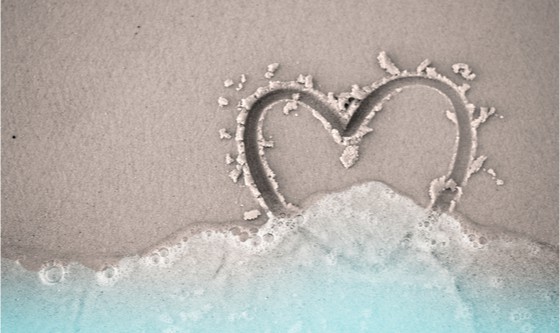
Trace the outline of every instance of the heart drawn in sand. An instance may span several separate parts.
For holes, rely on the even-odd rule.
[[[368,87],[361,88],[354,86],[352,92],[342,94],[336,97],[332,94],[326,95],[314,89],[310,77],[305,78],[301,77],[295,82],[270,82],[269,86],[260,88],[252,95],[242,100],[239,107],[240,111],[237,121],[236,139],[238,150],[237,162],[242,168],[245,182],[261,206],[271,215],[278,217],[292,216],[299,211],[297,207],[287,202],[279,190],[272,171],[265,158],[262,131],[263,121],[267,111],[274,104],[285,101],[294,101],[308,107],[316,118],[321,121],[325,129],[330,132],[335,142],[346,147],[341,160],[346,168],[352,165],[360,143],[364,136],[372,130],[367,126],[375,115],[392,96],[408,86],[425,86],[437,91],[451,102],[454,110],[447,113],[449,119],[457,125],[457,135],[455,149],[448,173],[432,181],[430,188],[431,203],[430,208],[441,211],[449,211],[453,209],[470,175],[478,170],[487,157],[483,156],[475,158],[478,126],[494,113],[494,108],[479,108],[479,115],[475,118],[476,107],[468,102],[466,95],[469,85],[465,84],[460,86],[436,72],[435,68],[429,66],[429,61],[422,62],[414,73],[399,70],[383,52],[378,57],[380,66],[390,74]]]

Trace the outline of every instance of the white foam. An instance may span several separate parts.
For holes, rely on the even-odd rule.
[[[398,194],[386,185],[375,182],[355,186],[348,190],[325,196],[295,218],[270,218],[262,227],[249,230],[239,226],[224,232],[219,229],[203,230],[183,239],[174,246],[160,246],[143,257],[130,257],[122,259],[118,265],[109,265],[95,275],[98,283],[104,285],[112,285],[135,270],[137,263],[147,266],[171,267],[170,264],[185,256],[201,253],[221,242],[227,244],[227,254],[233,256],[270,253],[277,251],[287,251],[291,247],[314,249],[319,244],[330,248],[324,259],[332,266],[343,257],[374,263],[389,262],[390,253],[404,247],[413,254],[430,256],[434,254],[444,255],[438,258],[451,272],[463,271],[478,256],[485,258],[508,255],[513,248],[519,255],[506,258],[517,262],[526,260],[525,265],[539,265],[534,256],[540,256],[545,260],[558,255],[546,246],[507,234],[481,229],[472,224],[462,222],[448,214],[437,214],[417,205],[411,200]],[[48,262],[38,274],[44,283],[51,285],[63,281],[69,270],[76,269],[73,265],[65,266],[56,262]],[[299,252],[297,256],[289,257],[295,261],[312,259],[312,253]],[[495,285],[503,285],[496,276],[501,276],[498,268],[492,267],[493,277],[488,279]],[[250,220],[260,216],[261,212],[256,209],[244,213],[245,219]],[[258,240],[254,242],[239,241],[238,235],[246,234],[249,240]],[[53,268],[65,274],[48,274]],[[504,262],[508,269],[516,268]],[[484,262],[476,262],[487,269]],[[204,261],[201,256],[196,262]],[[485,250],[475,254],[475,250]]]
[[[53,322],[60,322],[67,315],[59,304],[76,304],[83,299],[84,305],[71,310],[71,316],[78,312],[84,313],[77,325],[90,325],[112,319],[128,327],[157,322],[164,326],[157,331],[177,327],[183,330],[202,330],[199,325],[216,329],[225,325],[239,325],[249,318],[256,323],[270,323],[266,310],[282,314],[283,321],[294,322],[295,314],[305,316],[304,325],[316,325],[324,321],[334,325],[343,319],[346,326],[367,323],[372,331],[377,331],[380,323],[388,324],[394,317],[400,324],[422,319],[419,312],[436,319],[444,317],[462,332],[476,332],[472,325],[484,325],[485,331],[516,331],[528,325],[542,328],[557,319],[557,269],[558,253],[549,247],[502,232],[490,231],[445,214],[441,215],[427,210],[383,184],[374,182],[356,186],[342,192],[326,195],[295,218],[271,218],[260,228],[241,226],[195,230],[174,245],[157,246],[143,257],[129,257],[97,273],[76,264],[66,265],[63,283],[45,283],[39,275],[43,284],[26,283],[33,288],[26,296],[15,293],[10,283],[38,277],[3,261],[3,304],[22,304],[27,309],[46,302],[41,311],[47,311]],[[297,326],[312,330],[321,326]],[[128,305],[122,315],[120,303]],[[412,330],[399,326],[394,331]],[[348,310],[339,318],[341,308]],[[379,313],[385,308],[391,308],[387,313]]]

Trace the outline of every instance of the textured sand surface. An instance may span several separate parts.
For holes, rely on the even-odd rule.
[[[237,101],[267,83],[268,64],[280,63],[273,80],[293,80],[301,73],[314,75],[315,87],[324,92],[351,91],[351,84],[367,85],[383,76],[375,58],[385,49],[399,67],[414,70],[425,57],[431,59],[440,72],[458,82],[464,78],[453,72],[452,64],[467,63],[476,75],[468,98],[476,105],[494,106],[503,119],[493,117],[479,132],[479,153],[489,156],[484,168],[492,168],[505,184],[499,187],[487,172],[473,175],[456,210],[478,223],[510,229],[547,243],[558,244],[558,4],[553,1],[490,1],[434,3],[426,1],[392,1],[309,3],[294,2],[206,2],[42,1],[3,1],[2,12],[2,255],[30,265],[54,258],[77,259],[94,266],[95,261],[135,253],[196,222],[218,223],[243,220],[243,213],[258,208],[249,191],[229,179],[230,166],[224,163],[226,153],[236,154],[234,140],[220,140],[219,131],[223,128],[234,133]],[[427,206],[429,182],[446,171],[453,149],[455,130],[444,114],[450,105],[433,91],[415,87],[388,103],[373,123],[374,132],[361,144],[359,161],[348,171],[338,161],[342,151],[309,112],[297,110],[298,117],[286,117],[280,108],[267,119],[266,134],[273,136],[274,148],[266,151],[284,194],[295,202],[303,202],[317,192],[330,191],[368,180],[381,180]],[[241,74],[248,74],[241,91],[235,91]],[[219,107],[218,97],[228,98],[229,106]],[[235,86],[224,88],[225,79],[235,80]]]

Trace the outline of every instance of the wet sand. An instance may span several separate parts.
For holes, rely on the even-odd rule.
[[[385,76],[376,59],[380,51],[386,50],[399,68],[413,70],[423,59],[430,58],[439,72],[459,83],[465,80],[451,70],[454,63],[469,63],[476,76],[467,95],[475,105],[494,107],[503,118],[492,117],[478,133],[478,153],[489,156],[483,167],[494,170],[505,185],[498,186],[487,172],[476,173],[468,182],[456,211],[477,223],[515,231],[542,242],[558,245],[558,9],[556,3],[491,2],[434,4],[427,2],[375,1],[371,3],[319,4],[289,2],[225,4],[219,2],[154,4],[102,1],[93,3],[5,1],[2,6],[2,256],[19,260],[32,269],[51,259],[77,260],[94,267],[110,259],[138,253],[198,222],[214,224],[239,221],[258,225],[266,216],[245,222],[244,213],[261,208],[241,181],[233,184],[228,174],[233,168],[225,163],[226,154],[236,155],[235,141],[219,139],[222,127],[234,135],[237,115],[236,103],[267,83],[267,64],[280,63],[273,80],[295,80],[300,73],[314,75],[315,88],[325,93],[351,91],[351,84],[367,85]],[[427,207],[429,183],[449,169],[456,131],[444,114],[450,105],[433,91],[413,87],[389,101],[372,123],[373,132],[363,139],[358,162],[347,171],[338,160],[342,150],[309,112],[300,109],[295,117],[272,111],[263,131],[274,138],[274,147],[266,151],[283,194],[292,202],[303,203],[316,193],[336,190],[369,180],[381,180]],[[236,90],[241,74],[248,76],[241,90]],[[230,102],[223,108],[217,103],[221,95]],[[229,77],[236,83],[230,88],[223,87]]]

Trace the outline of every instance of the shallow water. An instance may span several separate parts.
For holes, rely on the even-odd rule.
[[[125,258],[117,265],[96,273],[78,264],[63,266],[52,261],[40,273],[27,271],[15,262],[2,258],[2,331],[11,332],[364,332],[558,332],[558,253],[556,249],[502,232],[488,231],[467,225],[448,215],[435,215],[381,183],[373,182],[353,187],[346,191],[327,195],[295,219],[271,220],[257,232],[247,231],[249,239],[241,243],[245,230],[237,229],[225,233],[212,231],[204,232],[172,247],[163,248],[149,256]]]

